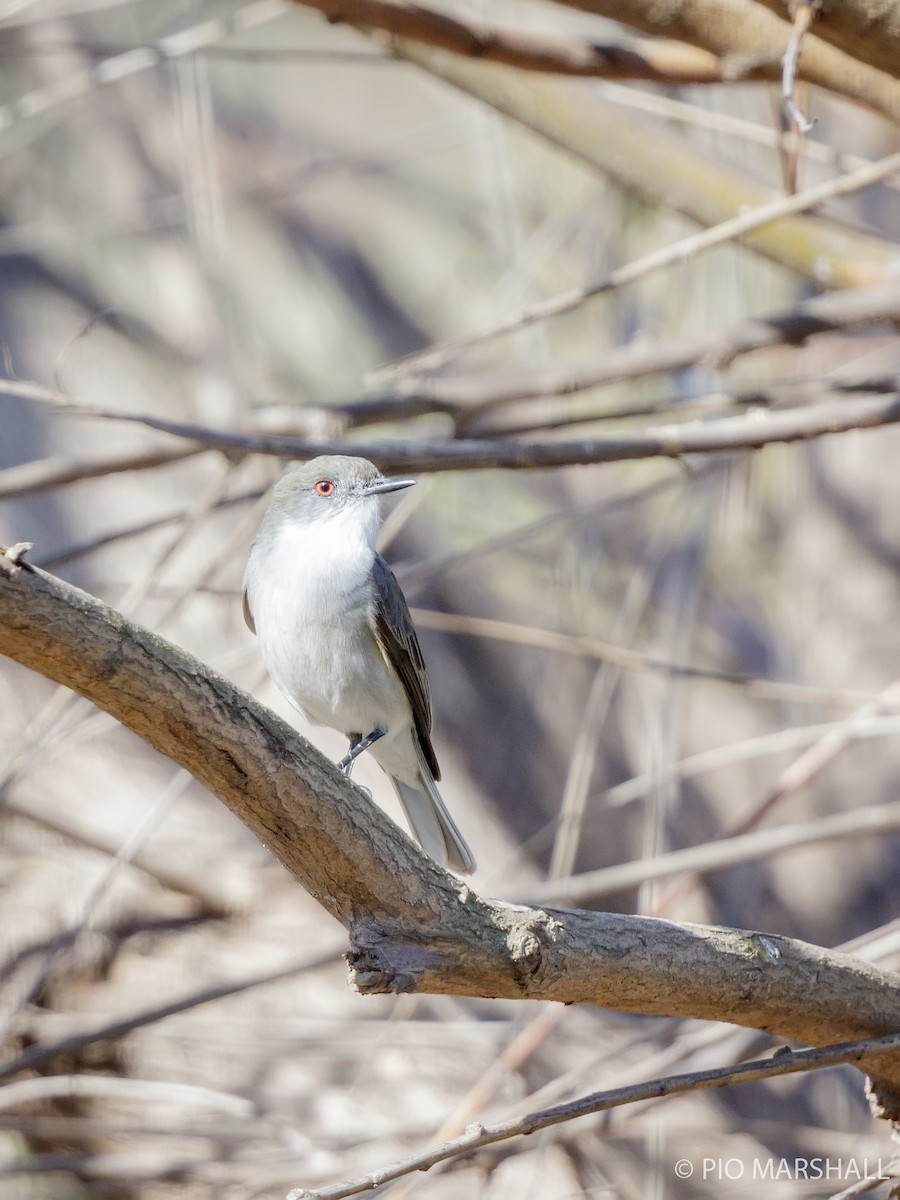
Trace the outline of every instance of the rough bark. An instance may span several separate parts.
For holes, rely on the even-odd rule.
[[[791,26],[784,0],[653,0],[558,0],[565,5],[616,20],[648,34],[676,39],[706,50],[732,65],[735,77],[762,63],[778,62],[785,51]],[[877,26],[865,31],[862,16],[866,9],[896,10],[893,0],[826,1],[824,12],[817,17],[814,35],[804,38],[799,63],[799,77],[870,106],[896,119],[900,115],[896,57],[891,75],[880,69],[884,55],[896,54],[896,40],[885,39],[882,55],[871,53],[880,33]],[[843,6],[851,11],[845,20],[838,13]]]
[[[900,5],[894,0],[826,0],[816,13],[814,27],[816,35],[857,59],[896,77],[900,77]],[[788,16],[797,0],[757,0],[780,17]]]
[[[631,916],[512,905],[483,898],[428,859],[405,835],[325,758],[274,715],[197,660],[87,594],[20,561],[21,555],[0,554],[0,653],[84,695],[189,771],[237,814],[308,891],[349,930],[354,984],[362,991],[414,991],[596,1004],[625,1011],[724,1020],[817,1046],[900,1030],[900,977],[857,960],[784,937]],[[875,1083],[886,1116],[900,1116],[900,1054],[872,1056],[862,1064]]]

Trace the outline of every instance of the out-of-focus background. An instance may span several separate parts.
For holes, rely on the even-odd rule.
[[[273,457],[222,454],[111,414],[358,443],[497,435],[545,444],[817,402],[844,380],[897,379],[900,347],[889,326],[846,329],[726,362],[705,354],[675,369],[521,400],[522,383],[585,367],[598,374],[616,346],[666,344],[788,310],[828,282],[871,284],[898,275],[900,204],[895,179],[826,205],[794,229],[783,252],[722,244],[507,335],[448,352],[439,366],[379,369],[430,346],[487,331],[544,299],[588,287],[619,267],[723,218],[729,187],[752,203],[821,181],[898,150],[896,128],[867,109],[803,88],[796,99],[818,122],[801,151],[782,138],[776,84],[673,85],[551,80],[382,41],[284,3],[7,1],[0,5],[0,330],[8,388],[0,397],[0,542],[34,541],[33,559],[191,651],[287,716],[240,615],[240,577],[265,490],[287,464]],[[900,715],[880,694],[898,678],[899,433],[887,426],[762,450],[535,470],[430,472],[389,511],[385,550],[414,608],[432,684],[444,794],[479,859],[478,890],[517,901],[558,886],[565,902],[780,932],[899,967],[900,836],[863,827],[872,806],[897,803]],[[38,1047],[56,1047],[0,1089],[0,1196],[59,1200],[266,1197],[355,1175],[465,1127],[655,1075],[727,1064],[771,1049],[771,1040],[733,1027],[537,1005],[434,997],[360,998],[346,987],[342,932],[200,785],[88,704],[4,660],[0,667],[0,966],[4,1063]],[[860,1074],[848,1068],[625,1109],[565,1125],[387,1189],[394,1198],[758,1195],[752,1164],[815,1156],[862,1165],[890,1157],[889,1133],[869,1116]],[[450,11],[542,34],[620,44],[628,30],[546,2],[451,7]],[[674,876],[654,860],[668,851],[800,825],[793,850],[758,840],[736,864]],[[805,1184],[783,1173],[762,1184],[768,1196],[830,1196],[855,1178]],[[578,890],[570,879],[591,869],[654,861],[649,867]],[[783,780],[782,773],[828,735],[840,752]],[[357,776],[395,816],[390,789],[373,763],[361,761]],[[302,728],[330,756],[344,753],[340,736]],[[703,1158],[738,1163],[726,1179]]]

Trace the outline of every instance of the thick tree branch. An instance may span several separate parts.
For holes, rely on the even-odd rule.
[[[816,12],[814,28],[818,37],[838,47],[852,57],[900,78],[900,8],[895,0],[841,0],[824,4]],[[793,5],[791,0],[756,0],[781,18],[789,17]]]
[[[736,75],[763,62],[779,62],[786,48],[791,29],[787,3],[763,0],[767,7],[781,9],[781,17],[752,0],[640,0],[558,0],[569,7],[593,12],[655,36],[669,37],[703,49],[732,64]],[[847,53],[817,36],[805,38],[797,76],[878,109],[895,120],[900,118],[900,83],[875,65],[874,56],[865,62],[867,46],[856,36],[852,49],[846,42]],[[857,15],[876,6],[881,10],[897,7],[888,0],[852,0],[848,7]],[[896,42],[885,40],[885,53],[896,55]],[[830,32],[847,25],[846,21],[827,24]],[[829,4],[829,10],[841,10],[846,0]],[[860,35],[862,23],[857,20],[856,31]]]
[[[762,0],[777,16],[750,0],[653,0],[560,0],[566,4],[611,18],[663,40],[619,47],[598,45],[582,39],[502,28],[407,0],[293,0],[295,4],[321,12],[328,21],[411,41],[460,56],[542,73],[679,83],[781,78],[780,63],[791,33],[783,0]],[[891,17],[881,21],[884,44],[879,47],[877,34],[864,36],[857,13],[849,21],[833,22],[821,28],[826,41],[813,37],[806,38],[799,64],[798,76],[896,117],[900,116],[900,87],[888,76],[897,74],[898,51]],[[854,10],[866,6],[866,0],[855,0]]]
[[[0,652],[91,699],[190,772],[235,812],[315,898],[350,930],[354,984],[363,992],[406,991],[592,1003],[627,1011],[724,1020],[821,1046],[900,1030],[900,978],[852,958],[782,937],[623,915],[514,906],[483,898],[432,862],[336,768],[278,718],[195,659],[95,599],[57,579],[0,554]],[[900,1115],[900,1055],[871,1055],[863,1061],[888,1115]]]
[[[718,83],[733,78],[714,55],[695,47],[663,41],[603,45],[575,37],[504,28],[404,0],[293,0],[297,5],[318,11],[331,23],[347,24],[367,32],[373,30],[418,41],[451,53],[529,71],[607,79],[677,83]],[[777,79],[777,68],[772,63],[753,70],[752,78]]]

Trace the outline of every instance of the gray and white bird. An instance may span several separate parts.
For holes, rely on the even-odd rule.
[[[435,783],[441,776],[431,740],[432,715],[430,691],[422,654],[405,598],[391,569],[374,548],[381,520],[380,495],[411,486],[415,480],[385,478],[371,462],[360,457],[318,456],[285,476],[274,487],[270,503],[252,544],[244,579],[243,610],[248,626],[257,634],[262,658],[272,679],[291,704],[312,722],[346,734],[351,748],[339,765],[348,775],[358,754],[367,748],[392,781],[414,835],[431,858],[463,874],[475,870],[475,859],[445,806]]]

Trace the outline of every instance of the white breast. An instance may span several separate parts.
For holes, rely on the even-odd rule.
[[[375,505],[370,507],[374,521],[366,520],[368,512],[346,508],[306,526],[284,520],[274,536],[252,547],[246,578],[248,596],[259,640],[260,651],[270,675],[284,695],[312,721],[349,733],[369,734],[376,726],[391,727],[409,722],[409,705],[401,685],[385,662],[372,632],[371,572],[374,552],[372,544],[378,517]]]

